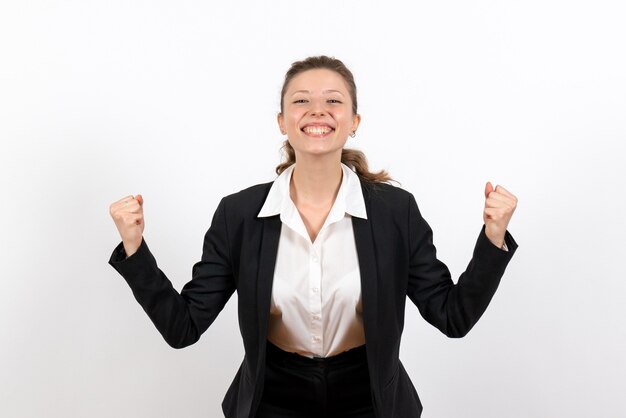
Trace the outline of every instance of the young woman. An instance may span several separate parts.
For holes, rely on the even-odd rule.
[[[171,347],[181,348],[196,343],[236,290],[239,300],[238,316],[246,355],[222,405],[226,418],[344,417],[365,418],[420,417],[423,406],[398,357],[404,319],[405,301],[408,296],[426,320],[450,337],[461,337],[469,331],[487,307],[518,244],[506,230],[518,200],[501,186],[486,185],[483,222],[470,263],[455,285],[447,268],[436,256],[431,229],[421,215],[413,195],[387,183],[390,179],[386,172],[370,173],[362,152],[344,149],[348,136],[354,136],[359,128],[356,88],[351,72],[337,59],[321,56],[295,62],[285,75],[278,124],[285,141],[287,161],[277,167],[278,178],[270,183],[256,185],[222,199],[205,236],[202,259],[194,265],[192,280],[178,293],[156,263],[142,235],[144,224],[141,195],[124,197],[109,207],[122,239],[108,262],[126,279],[138,301]]]

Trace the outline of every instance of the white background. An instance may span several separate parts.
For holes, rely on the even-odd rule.
[[[626,341],[624,213],[626,138],[626,8],[621,1],[435,1],[431,2],[299,1],[1,1],[0,13],[0,416],[8,417],[220,417],[220,402],[243,356],[236,316],[236,297],[197,344],[180,351],[170,348],[162,339],[122,279],[106,262],[120,238],[108,212],[109,204],[129,194],[144,194],[145,238],[163,270],[179,290],[191,277],[191,266],[200,259],[203,237],[220,197],[253,184],[273,180],[282,138],[275,122],[283,74],[292,62],[318,53],[340,57],[356,75],[362,123],[357,136],[347,145],[365,150],[373,169],[385,168],[415,196],[423,214],[433,228],[439,257],[449,265],[455,279],[465,269],[482,223],[484,182],[504,185],[520,199],[509,229],[520,245],[486,314],[466,338],[451,341],[425,322],[411,304],[408,308],[401,357],[425,405],[424,418],[476,417],[485,418],[625,417],[623,400]]]

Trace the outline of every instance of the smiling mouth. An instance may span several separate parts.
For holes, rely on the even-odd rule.
[[[306,126],[300,130],[309,136],[321,137],[325,136],[334,131],[334,129],[328,126]]]

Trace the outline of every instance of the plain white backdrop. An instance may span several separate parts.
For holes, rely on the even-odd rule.
[[[434,231],[438,254],[456,277],[465,269],[482,223],[485,181],[501,184],[520,198],[509,229],[520,245],[487,312],[466,338],[451,341],[425,322],[409,301],[401,357],[424,403],[424,418],[496,418],[625,417],[626,409],[622,400],[626,370],[625,168],[626,152],[626,8],[621,1],[450,1],[416,2],[333,1],[301,2],[291,0],[215,2],[187,1],[1,1],[0,11],[0,417],[221,417],[220,402],[243,356],[236,315],[236,296],[197,344],[182,350],[171,349],[162,339],[122,278],[106,262],[120,238],[108,212],[109,204],[129,194],[143,194],[146,227],[144,235],[159,264],[178,290],[191,278],[191,266],[200,259],[203,237],[220,198],[250,185],[273,180],[282,138],[276,124],[282,76],[292,62],[319,53],[341,58],[356,75],[362,124],[356,138],[347,145],[365,151],[374,169],[385,168],[413,194]]]

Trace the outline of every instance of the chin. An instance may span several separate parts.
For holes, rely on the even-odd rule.
[[[334,149],[322,148],[308,148],[296,150],[296,159],[299,155],[305,157],[326,157],[331,156],[336,154],[341,155],[342,148],[337,149],[333,148]]]

